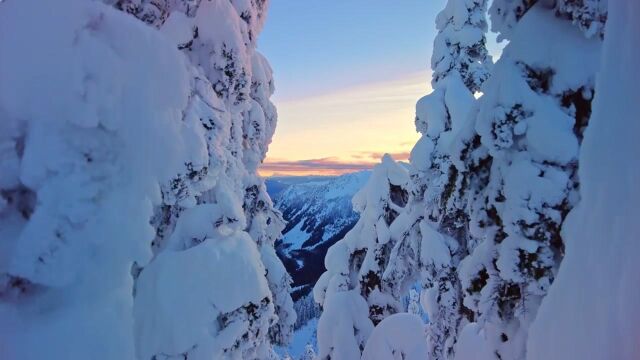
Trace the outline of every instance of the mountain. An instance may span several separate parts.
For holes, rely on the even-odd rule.
[[[267,191],[270,197],[274,199],[284,190],[288,188],[289,186],[298,184],[309,183],[315,181],[325,181],[332,180],[336,178],[336,176],[323,176],[319,175],[297,176],[283,176],[275,175],[269,177],[265,179],[265,183],[267,187]]]
[[[363,187],[371,171],[361,171],[338,176],[272,177],[266,180],[267,189],[274,201],[276,208],[281,211],[287,224],[283,232],[284,237],[276,242],[277,253],[292,277],[294,289],[293,298],[297,300],[308,293],[324,270],[324,258],[328,248],[340,239],[355,225],[359,216],[353,210],[351,200],[357,191]]]

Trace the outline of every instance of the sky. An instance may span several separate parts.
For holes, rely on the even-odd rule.
[[[278,125],[265,162],[260,170],[263,175],[334,175],[369,168],[379,161],[383,153],[390,153],[397,160],[407,160],[409,152],[419,137],[413,123],[416,101],[431,91],[429,66],[433,41],[436,34],[435,17],[444,6],[446,0],[338,0],[330,1],[272,0],[266,24],[259,40],[258,50],[266,56],[273,68],[276,91],[272,99],[278,110]]]

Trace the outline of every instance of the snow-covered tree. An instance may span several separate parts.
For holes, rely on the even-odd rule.
[[[295,319],[289,292],[289,278],[272,247],[283,226],[256,172],[274,132],[276,112],[269,99],[274,89],[267,61],[255,51],[255,41],[264,20],[265,1],[105,1],[129,15],[97,2],[66,0],[51,5],[31,0],[1,4],[0,103],[2,161],[0,225],[3,255],[0,261],[0,315],[3,335],[0,344],[14,358],[159,358],[267,358],[272,355],[271,342],[286,343]],[[35,87],[57,96],[54,102],[34,91]],[[7,83],[22,84],[19,89],[2,87]],[[17,44],[30,44],[24,51],[15,51]],[[17,323],[17,313],[31,314]],[[51,49],[51,55],[41,56],[40,49]],[[69,347],[68,338],[78,339]],[[4,324],[15,328],[8,333]]]
[[[607,14],[607,6],[608,0],[564,0],[550,1],[528,0],[498,0],[493,2],[490,11],[492,23],[492,30],[499,34],[499,39],[508,39],[512,36],[513,30],[518,22],[527,12],[531,8],[537,3],[544,7],[552,9],[557,16],[568,20],[578,26],[589,37],[596,35],[603,37]]]
[[[564,255],[563,226],[567,214],[579,200],[577,171],[581,140],[589,119],[601,43],[601,38],[581,21],[575,22],[544,2],[532,4],[525,13],[514,10],[510,15],[504,13],[505,1],[495,1],[493,13],[512,20],[503,36],[510,40],[484,88],[484,96],[480,99],[475,124],[477,137],[469,148],[470,178],[479,187],[469,189],[470,236],[469,243],[470,255],[460,263],[459,276],[465,293],[464,306],[472,311],[472,319],[480,324],[493,352],[502,358],[517,359],[524,358],[528,328],[535,316],[540,302],[554,280],[560,263]],[[581,66],[575,66],[577,53]],[[493,23],[501,26],[500,19]]]
[[[640,61],[640,23],[635,19],[640,10],[640,1],[610,1],[602,59],[595,89],[593,112],[580,154],[580,203],[569,215],[564,226],[566,256],[550,292],[543,301],[536,319],[531,328],[527,349],[527,358],[551,360],[572,358],[605,359],[640,359],[637,336],[640,310],[637,305],[640,301],[640,273],[637,260],[640,250],[638,212],[637,205],[640,200],[640,189],[632,184],[640,183],[640,163],[637,155],[640,151],[637,135],[640,130],[637,113],[640,95],[636,90],[640,75],[637,69],[631,71]]]
[[[419,100],[416,106],[416,128],[423,135],[411,152],[411,174],[413,189],[406,222],[409,226],[404,232],[404,236],[393,255],[395,273],[388,272],[388,278],[416,277],[419,273],[423,289],[422,300],[431,321],[428,333],[430,352],[433,358],[441,358],[451,354],[464,312],[461,306],[462,294],[456,271],[458,263],[466,254],[468,216],[465,211],[462,198],[456,188],[464,187],[459,152],[470,133],[472,120],[471,116],[475,103],[474,93],[479,92],[483,83],[489,75],[491,64],[485,45],[486,21],[486,1],[472,0],[450,0],[437,17],[436,24],[439,32],[435,40],[432,58],[433,78],[433,92]]]
[[[366,304],[365,312],[372,323],[376,324],[390,314],[402,311],[399,298],[394,298],[388,288],[391,285],[382,281],[396,237],[392,230],[399,214],[403,212],[408,200],[407,188],[409,180],[407,171],[402,165],[395,162],[389,155],[385,155],[381,163],[374,168],[366,185],[354,197],[353,202],[355,210],[360,213],[360,219],[352,229],[339,241],[330,248],[325,259],[326,272],[319,279],[314,289],[315,300],[323,306],[318,333],[320,358],[325,359],[328,355],[333,359],[353,358],[354,351],[341,353],[333,348],[334,344],[323,339],[335,339],[335,335],[331,334],[324,335],[319,328],[326,322],[332,325],[331,332],[335,331],[336,326],[327,307],[327,303],[335,303],[334,296],[345,297],[344,292],[351,294],[348,300],[340,300],[356,306]],[[344,329],[340,330],[340,335],[359,338],[358,354],[364,347],[366,337],[355,333],[352,324],[343,321]]]
[[[436,19],[436,26],[438,33],[435,39],[431,64],[433,71],[432,84],[434,88],[452,72],[458,73],[466,87],[473,93],[480,91],[482,83],[488,78],[491,63],[491,59],[487,51],[485,34],[487,29],[486,14],[486,0],[449,0],[445,8],[438,15]]]
[[[314,294],[310,293],[298,299],[294,303],[294,308],[296,315],[296,322],[294,326],[295,329],[299,329],[313,319],[317,319],[321,314],[320,307],[314,300],[313,295]]]
[[[608,8],[608,0],[560,0],[555,3],[556,15],[570,20],[573,24],[578,26],[585,34],[589,38],[595,36],[604,37],[604,30],[607,18]]]
[[[233,187],[244,192],[242,204],[246,221],[246,230],[257,243],[267,276],[278,321],[273,323],[269,331],[270,340],[281,345],[289,340],[295,319],[290,294],[290,278],[274,251],[274,243],[284,227],[280,214],[275,210],[267,194],[263,181],[257,174],[257,168],[266,155],[268,145],[275,130],[276,118],[275,106],[268,100],[274,89],[271,69],[262,55],[255,51],[256,37],[263,25],[266,2],[221,1],[214,4],[201,4],[195,1],[174,1],[161,3],[171,15],[167,20],[154,24],[176,41],[176,46],[184,52],[195,65],[208,64],[203,67],[206,79],[211,82],[213,91],[222,101],[220,110],[224,111],[229,123],[222,126],[213,122],[214,115],[202,121],[209,134],[214,150],[227,155],[216,159],[225,170],[224,174]],[[214,17],[235,20],[227,29],[211,23]],[[205,203],[217,201],[209,190],[203,193],[197,201]],[[172,209],[175,217],[181,213]],[[116,6],[123,8],[121,1]],[[137,9],[145,8],[136,4]],[[138,12],[130,12],[137,16]]]
[[[448,65],[450,51],[439,54],[452,42],[442,19],[462,19],[464,13],[484,16],[484,4],[472,2],[450,2],[438,18],[440,32],[434,46],[434,91],[419,101],[416,107],[416,127],[423,135],[411,153],[412,194],[406,215],[408,227],[392,251],[390,270],[384,276],[396,281],[419,276],[413,268],[419,268],[423,291],[421,301],[431,320],[427,333],[432,358],[441,359],[454,356],[457,335],[468,322],[479,322],[481,331],[491,340],[490,353],[509,359],[522,357],[527,328],[558,267],[564,250],[560,233],[565,216],[577,200],[577,156],[582,135],[588,121],[599,47],[606,10],[596,2],[571,2],[497,1],[491,8],[494,27],[510,42],[483,88],[470,86],[469,77],[457,67]],[[464,26],[478,26],[468,33],[484,34],[484,21],[470,21]],[[572,65],[576,53],[580,53],[583,64],[578,72]],[[453,71],[441,72],[436,68],[442,60]],[[479,89],[485,94],[478,103],[471,96]],[[471,4],[477,4],[482,10],[473,13]],[[464,40],[473,38],[462,32]]]

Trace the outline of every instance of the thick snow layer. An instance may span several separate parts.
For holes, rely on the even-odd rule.
[[[637,88],[640,78],[637,67],[640,62],[640,24],[635,17],[640,11],[640,3],[636,1],[610,1],[610,17],[607,23],[602,64],[596,85],[593,116],[586,132],[580,160],[581,202],[569,216],[564,233],[566,241],[566,255],[553,286],[544,300],[532,327],[527,349],[529,359],[640,359],[640,346],[638,325],[640,321],[640,271],[638,263],[640,227],[638,220],[638,204],[640,200],[640,164],[637,157],[640,151],[637,135],[640,131],[638,116],[640,98]]]
[[[452,251],[455,251],[455,246],[452,250],[450,247],[456,244],[453,240],[435,230],[431,225],[424,221],[421,221],[419,225],[423,238],[421,244],[421,253],[422,263],[433,266],[437,269],[445,266],[450,263]]]
[[[254,243],[246,233],[239,233],[231,236],[207,238],[204,242],[187,250],[178,252],[168,251],[162,253],[148,266],[142,272],[138,280],[136,290],[138,294],[134,308],[134,315],[139,325],[136,332],[138,346],[137,351],[139,359],[151,358],[156,353],[181,354],[197,347],[196,351],[189,356],[208,356],[219,357],[228,346],[223,339],[215,339],[221,329],[211,326],[218,323],[218,317],[252,302],[256,304],[269,295],[269,288],[263,275],[265,270],[254,265],[260,262],[260,255]],[[241,335],[248,329],[239,329]],[[213,282],[217,287],[207,286]],[[243,328],[249,324],[238,324]]]
[[[410,161],[414,169],[415,169],[421,172],[425,172],[428,171],[432,164],[431,155],[434,149],[434,144],[432,139],[428,135],[423,135],[414,146],[411,151],[410,156]]]
[[[455,349],[455,360],[495,360],[496,358],[485,338],[483,329],[476,323],[468,323],[461,331]]]
[[[322,316],[318,324],[317,335],[318,339],[319,357],[322,359],[329,357],[335,360],[346,360],[357,359],[361,357],[360,349],[364,347],[373,329],[373,325],[369,318],[368,306],[366,302],[356,290],[337,292],[332,296],[328,297],[324,303]]]
[[[131,263],[146,263],[151,255],[150,244],[155,234],[149,223],[153,205],[159,202],[159,181],[166,181],[183,166],[188,146],[179,135],[188,130],[180,120],[188,99],[190,80],[184,57],[158,34],[133,18],[96,2],[77,1],[43,2],[26,0],[0,4],[0,114],[2,126],[10,126],[15,132],[0,132],[0,143],[14,155],[1,168],[14,167],[21,183],[36,194],[38,200],[28,222],[16,220],[11,214],[13,204],[0,213],[0,226],[3,230],[2,247],[12,252],[3,254],[3,270],[31,281],[41,293],[29,293],[31,302],[0,302],[0,348],[7,358],[24,359],[62,358],[134,359]],[[18,179],[3,172],[3,185],[13,189]],[[19,146],[24,152],[16,170],[16,141],[25,141]]]
[[[285,342],[295,317],[288,292],[290,279],[272,249],[283,226],[279,214],[275,211],[255,168],[264,155],[276,122],[275,110],[268,97],[274,92],[268,63],[254,51],[255,34],[264,19],[264,3],[220,0],[199,3],[185,16],[175,15],[162,32],[131,15],[96,1],[65,0],[45,3],[29,0],[4,2],[0,6],[0,251],[0,353],[16,359],[134,359],[136,350],[143,358],[176,356],[209,359],[222,349],[230,349],[224,356],[261,357],[271,352],[271,342]],[[178,2],[153,2],[158,11],[169,13]],[[159,17],[152,24],[160,27],[165,18]],[[195,41],[199,51],[189,48]]]
[[[421,318],[417,315],[405,313],[397,313],[386,318],[376,326],[370,336],[362,355],[362,360],[423,360],[428,358],[428,351],[424,326]]]

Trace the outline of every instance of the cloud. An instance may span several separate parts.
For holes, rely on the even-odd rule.
[[[282,175],[337,175],[364,170],[370,169],[380,162],[380,160],[384,154],[377,152],[359,152],[353,156],[354,160],[345,160],[334,157],[290,161],[281,159],[270,159],[264,162],[260,168],[260,172],[263,176]],[[396,161],[404,161],[408,160],[408,152],[402,152],[400,153],[390,154]]]
[[[375,162],[379,162],[385,153],[383,152],[359,152],[351,156],[358,159],[369,159]],[[408,161],[410,153],[408,152],[398,152],[396,153],[389,153],[394,160],[399,161]]]
[[[289,175],[307,175],[311,174],[324,175],[335,175],[369,169],[376,165],[372,162],[359,162],[343,161],[336,158],[322,158],[318,159],[296,160],[295,161],[281,160],[268,160],[259,168],[262,175],[269,176],[274,174]]]

